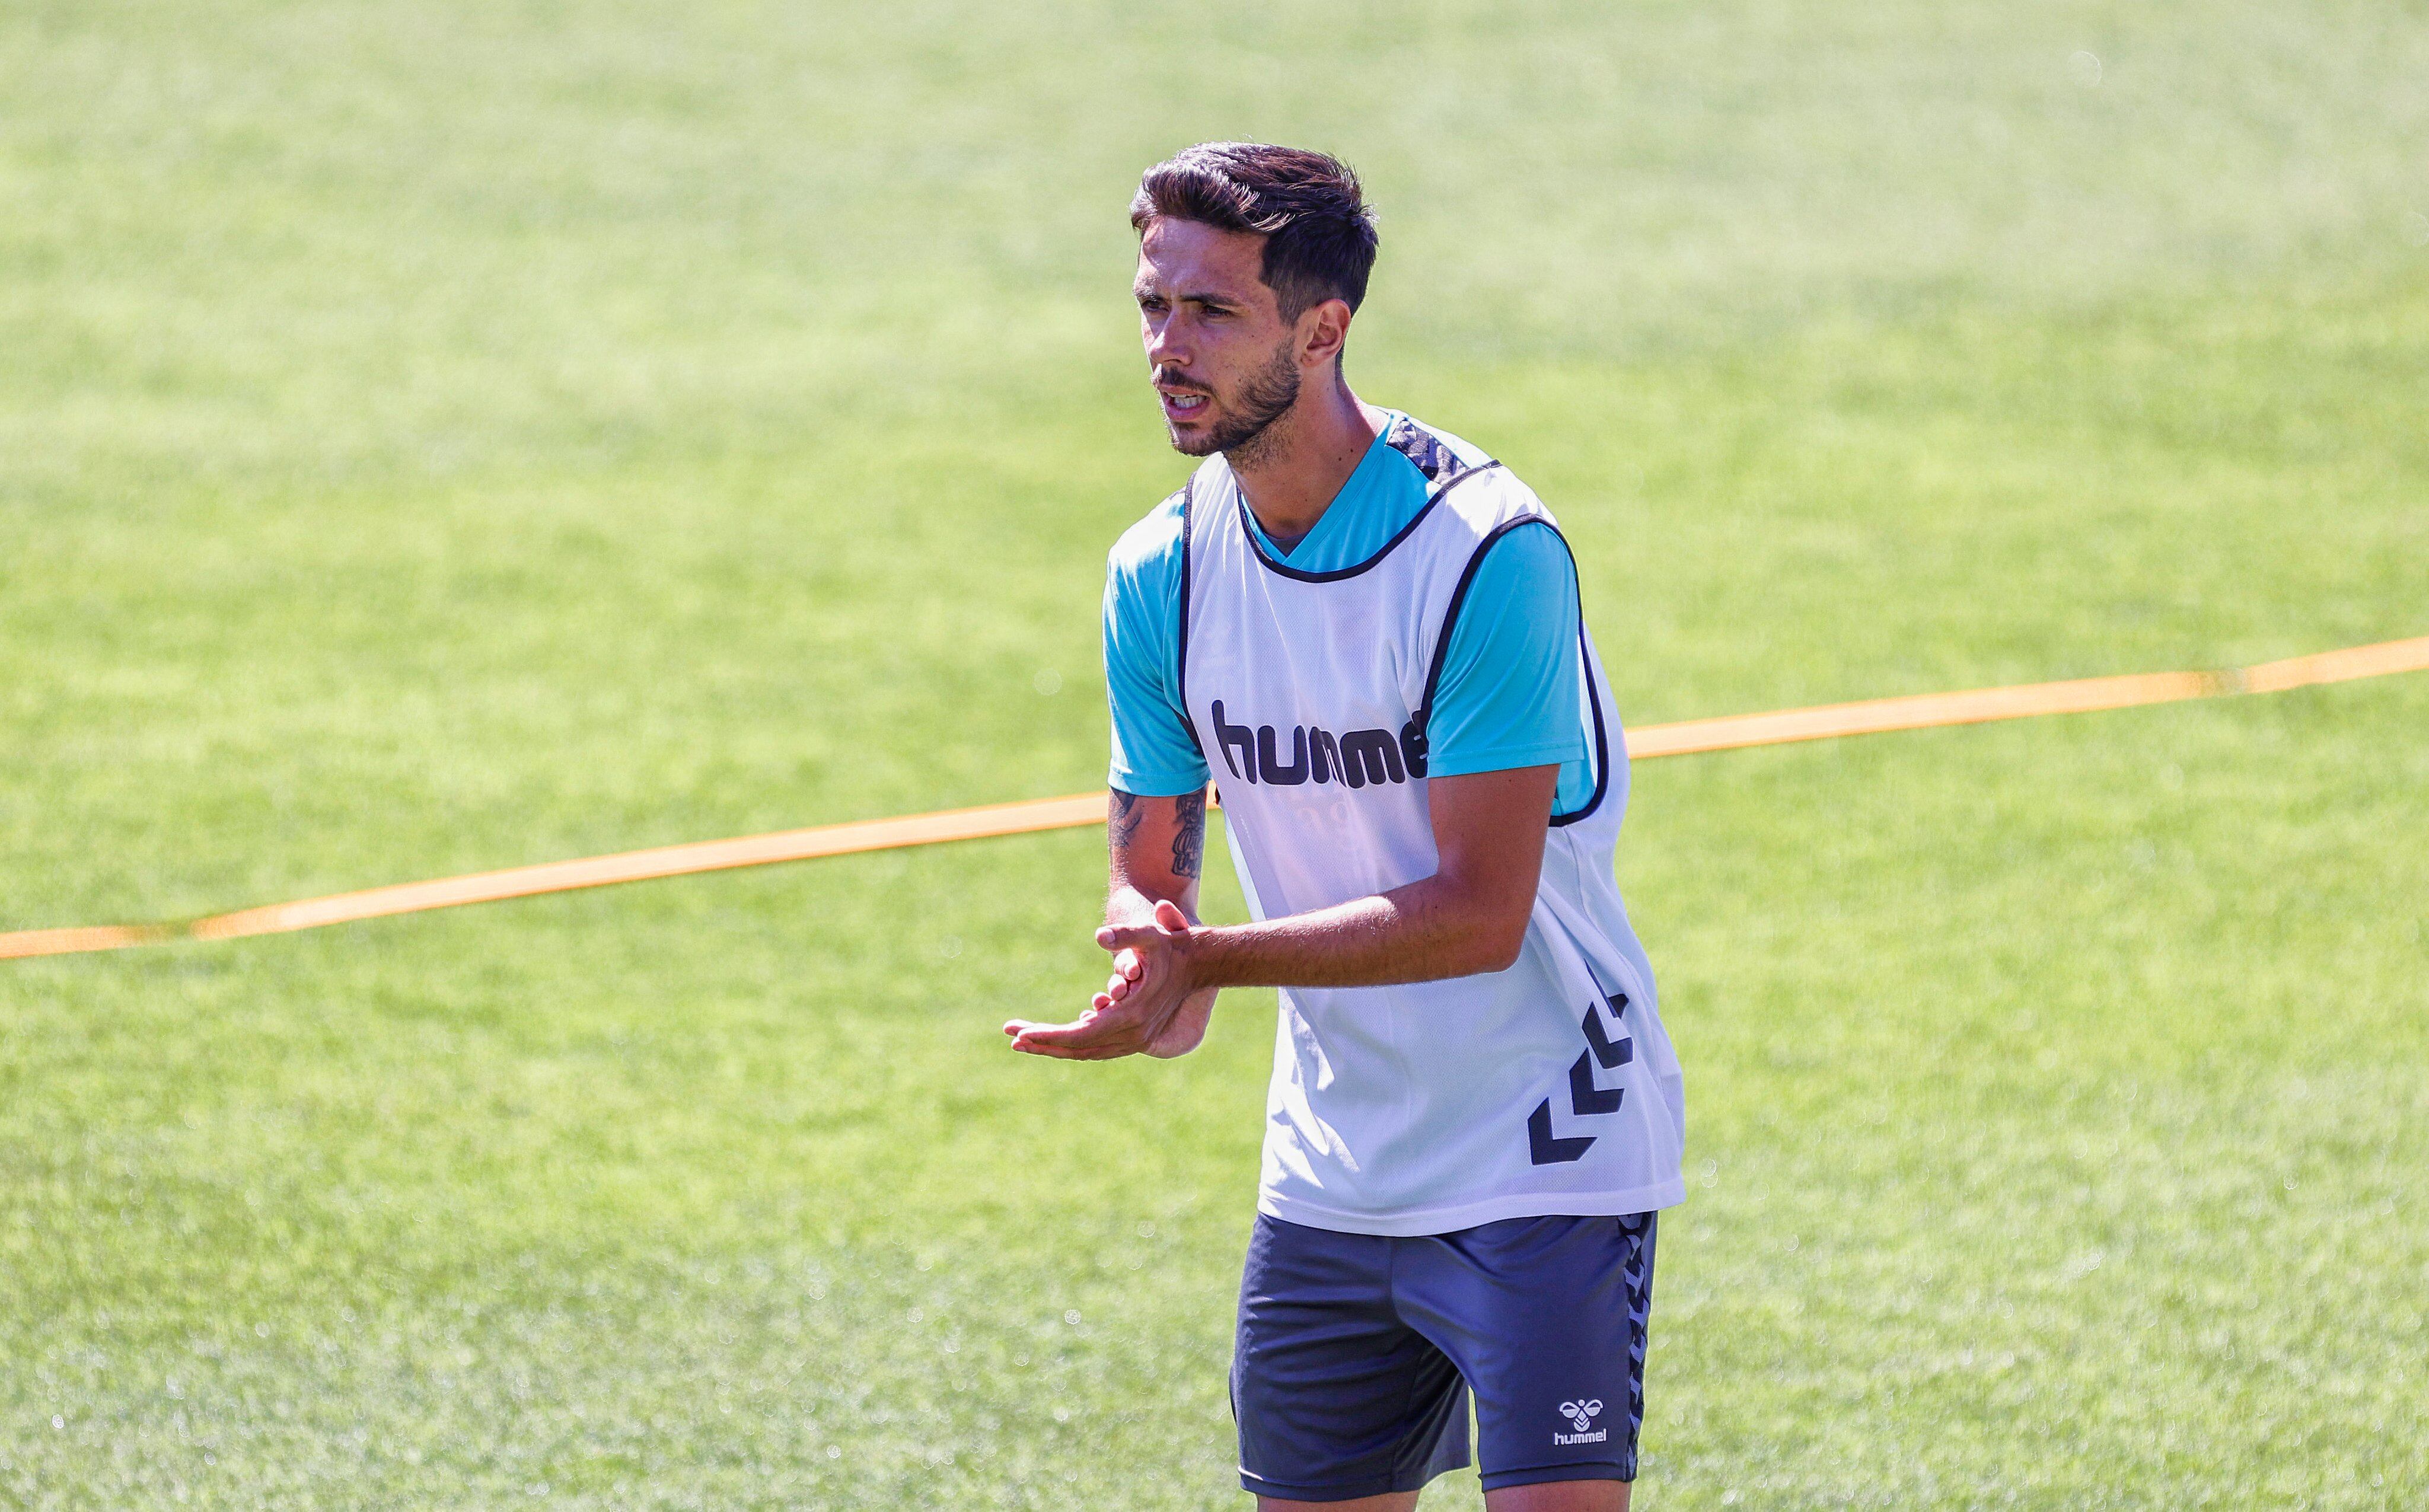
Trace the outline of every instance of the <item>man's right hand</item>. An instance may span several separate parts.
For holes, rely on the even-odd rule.
[[[1189,1052],[1204,1040],[1217,991],[1164,979],[1177,962],[1165,941],[1185,939],[1192,928],[1205,838],[1206,795],[1201,791],[1166,797],[1141,796],[1115,789],[1109,796],[1108,831],[1110,878],[1106,928],[1099,932],[1099,943],[1114,954],[1114,973],[1079,1019],[1055,1026],[1016,1020],[1003,1026],[1016,1050],[1066,1059],[1100,1060],[1133,1054],[1170,1058]]]
[[[1145,922],[1125,926],[1108,925],[1098,932],[1099,945],[1115,952],[1113,974],[1080,1019],[1056,1026],[1015,1019],[1004,1026],[1016,1050],[1063,1059],[1099,1060],[1142,1053],[1166,1059],[1185,1054],[1202,1041],[1216,995],[1215,989],[1196,987],[1187,977],[1186,947],[1192,926],[1185,913],[1169,899],[1157,902]]]
[[[1183,999],[1180,1009],[1142,1052],[1160,1059],[1175,1058],[1195,1049],[1203,1040],[1220,990],[1208,988],[1192,991]],[[1145,970],[1137,950],[1125,946],[1116,952],[1114,971],[1104,991],[1094,999],[1091,1007],[1107,1006],[1129,997]]]

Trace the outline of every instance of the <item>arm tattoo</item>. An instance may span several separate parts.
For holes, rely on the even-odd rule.
[[[1110,790],[1109,830],[1109,845],[1114,851],[1120,852],[1128,847],[1145,816],[1139,796],[1115,788]]]
[[[1181,796],[1176,801],[1178,826],[1172,843],[1172,870],[1176,876],[1196,879],[1201,873],[1205,833],[1206,799],[1202,789],[1198,792]]]

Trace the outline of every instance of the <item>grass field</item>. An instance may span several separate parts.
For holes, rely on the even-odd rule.
[[[1096,608],[1103,548],[1179,479],[1138,377],[1122,205],[1141,166],[1196,139],[1282,137],[1348,156],[1384,212],[1384,258],[1350,353],[1358,386],[1493,449],[1561,513],[1626,717],[1635,723],[1946,687],[2265,659],[2429,630],[2429,17],[2416,5],[1261,7],[1146,16],[1130,8],[85,3],[0,8],[0,929],[150,918],[649,844],[1086,789],[1103,777]],[[1187,1060],[1073,1068],[1010,1057],[996,1024],[1073,1002],[1093,979],[1101,837],[1075,832],[618,889],[270,940],[0,964],[0,1503],[20,1506],[1237,1506],[1223,1380],[1271,1033],[1270,995],[1237,994]],[[1641,764],[1620,867],[1690,1078],[1692,1201],[1664,1221],[1639,1507],[2405,1507],[2429,1495],[2429,677],[2304,693]]]

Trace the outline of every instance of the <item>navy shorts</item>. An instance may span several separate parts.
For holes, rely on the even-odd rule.
[[[1340,1233],[1258,1217],[1243,1274],[1231,1389],[1244,1488],[1268,1496],[1320,1502],[1416,1490],[1436,1475],[1470,1463],[1467,1395],[1474,1391],[1484,1488],[1568,1480],[1634,1478],[1657,1215],[1522,1218],[1434,1236],[1394,1238]]]

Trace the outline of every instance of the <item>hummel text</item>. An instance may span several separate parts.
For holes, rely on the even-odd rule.
[[[1422,714],[1410,717],[1396,736],[1385,729],[1358,730],[1337,736],[1323,728],[1294,726],[1289,729],[1290,753],[1286,763],[1281,752],[1281,732],[1269,724],[1253,728],[1228,723],[1222,700],[1214,700],[1211,713],[1223,760],[1231,775],[1247,781],[1281,785],[1339,781],[1353,789],[1426,778],[1428,750]]]

